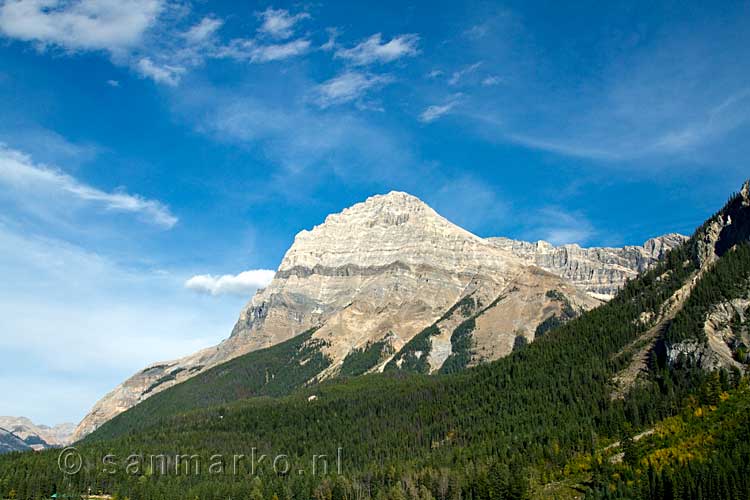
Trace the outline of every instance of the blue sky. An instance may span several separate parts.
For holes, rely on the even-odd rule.
[[[418,195],[445,216],[477,234],[598,245],[639,244],[651,236],[673,231],[688,233],[722,204],[746,176],[750,139],[750,8],[746,2],[638,2],[615,6],[600,2],[251,2],[160,0],[0,0],[0,276],[0,390],[4,395],[0,413],[25,415],[44,423],[80,419],[96,399],[144,364],[189,353],[223,339],[254,288],[265,282],[297,232],[370,195],[397,189]]]

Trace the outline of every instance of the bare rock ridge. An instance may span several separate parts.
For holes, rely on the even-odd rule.
[[[64,446],[70,443],[71,437],[77,425],[70,423],[61,424],[53,427],[34,424],[30,419],[23,417],[0,416],[0,428],[6,432],[6,443],[15,442],[16,446],[19,439],[25,446],[21,449],[30,449],[39,450],[56,447]],[[9,448],[5,451],[12,451]]]
[[[502,238],[490,238],[489,240],[498,246],[509,250],[528,264],[534,265],[565,278],[595,297],[605,299],[611,298],[627,279],[632,279],[639,273],[647,269],[662,257],[669,250],[687,241],[688,237],[678,234],[669,234],[650,239],[641,246],[627,246],[620,248],[595,247],[591,248],[583,248],[576,244],[555,246],[545,241],[533,243]]]
[[[665,342],[666,357],[670,364],[679,364],[684,360],[704,369],[731,368],[745,369],[744,363],[750,362],[750,357],[746,354],[750,341],[748,326],[750,322],[750,283],[747,283],[744,289],[738,296],[712,304],[704,318],[703,331],[706,340],[689,338],[676,343]],[[693,238],[694,250],[700,265],[697,278],[705,273],[726,253],[740,243],[750,241],[750,179],[743,184],[740,191],[733,196],[725,207],[706,221]]]
[[[313,341],[331,362],[318,379],[337,375],[349,353],[376,343],[386,343],[388,356],[370,371],[381,370],[426,329],[434,325],[428,348],[418,355],[426,371],[437,371],[460,356],[463,367],[507,355],[519,336],[532,341],[539,324],[566,309],[581,311],[597,306],[627,279],[652,264],[663,252],[682,241],[683,237],[672,235],[652,240],[642,247],[619,249],[582,249],[576,246],[554,247],[543,242],[533,244],[498,238],[483,239],[449,222],[416,197],[399,191],[371,197],[327,218],[322,225],[298,233],[268,287],[257,292],[243,310],[230,336],[220,344],[182,359],[152,365],[128,379],[98,402],[77,428],[73,439],[80,439],[110,419],[152,395],[232,358],[278,344],[314,327]],[[476,316],[472,351],[459,353],[451,341],[452,330],[469,316]],[[472,305],[455,309],[459,303]]]

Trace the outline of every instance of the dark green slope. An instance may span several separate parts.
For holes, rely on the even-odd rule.
[[[266,349],[252,352],[210,369],[184,382],[156,394],[104,424],[92,439],[135,431],[154,422],[160,422],[167,417],[186,411],[235,401],[257,396],[278,396],[286,394],[308,382],[330,365],[330,360],[319,351],[320,345],[310,341],[313,330],[309,330],[289,340]]]

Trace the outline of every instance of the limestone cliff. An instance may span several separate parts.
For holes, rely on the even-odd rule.
[[[663,236],[650,239],[641,246],[627,246],[620,248],[597,247],[583,248],[576,244],[555,246],[545,241],[533,243],[502,238],[489,238],[491,242],[501,248],[509,250],[515,255],[523,259],[525,263],[534,265],[567,279],[596,298],[607,299],[611,298],[627,279],[631,279],[654,264],[669,250],[687,241],[688,237],[677,234],[668,234]]]

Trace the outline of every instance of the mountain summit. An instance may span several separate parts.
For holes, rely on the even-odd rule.
[[[154,394],[240,355],[281,344],[306,332],[307,336],[293,355],[316,353],[321,366],[309,376],[315,379],[385,370],[452,371],[502,357],[550,328],[602,303],[627,279],[653,264],[665,251],[685,239],[675,235],[653,240],[647,246],[607,249],[558,248],[542,242],[533,244],[504,239],[482,239],[445,219],[418,198],[400,191],[371,197],[325,219],[324,223],[297,234],[268,287],[257,292],[242,312],[229,338],[216,346],[179,360],[155,364],[137,373],[99,401],[79,425],[73,438],[82,438],[108,420]],[[307,357],[294,366],[307,364]]]

